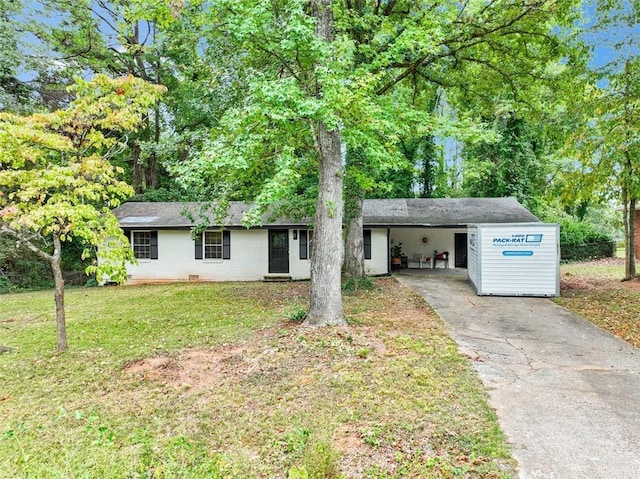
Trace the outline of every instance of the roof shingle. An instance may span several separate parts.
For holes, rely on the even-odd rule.
[[[539,222],[538,218],[521,205],[515,198],[418,198],[414,199],[373,199],[364,201],[364,226],[379,226],[421,226],[444,227],[465,226],[470,224]],[[206,203],[192,203],[170,202],[159,203],[143,202],[128,202],[113,210],[122,228],[190,228],[202,222],[204,217],[210,226],[242,227],[243,214],[251,209],[252,204],[243,202],[231,202],[226,220],[222,225],[216,223],[212,208],[206,209]],[[270,221],[265,215],[262,226],[303,226],[310,223],[310,219],[304,219],[299,222],[284,218]]]

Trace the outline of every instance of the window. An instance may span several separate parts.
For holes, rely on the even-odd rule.
[[[222,231],[205,231],[204,236],[204,259],[222,259],[223,242],[222,237]]]
[[[363,230],[363,237],[364,255],[364,259],[371,259],[372,257],[372,240],[371,231],[370,229],[367,229]]]
[[[131,242],[134,254],[137,259],[158,259],[158,246],[157,231],[132,231]]]
[[[313,238],[313,230],[300,230],[299,235],[299,259],[308,259],[311,257]]]
[[[195,259],[199,260],[206,259],[230,259],[231,246],[230,237],[231,239],[230,231],[213,230],[211,231],[206,231],[203,233],[196,236],[194,240],[195,250]]]

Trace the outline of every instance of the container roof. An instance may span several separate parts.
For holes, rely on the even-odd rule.
[[[446,198],[438,199],[427,198],[423,199],[373,199],[364,201],[364,226],[412,227],[416,226],[447,227],[464,226],[477,223],[509,223],[538,222],[539,219],[522,206],[515,198]],[[122,228],[187,228],[205,222],[212,226],[241,227],[243,217],[252,207],[252,203],[238,202],[231,202],[226,219],[222,222],[216,222],[214,212],[206,203],[168,202],[128,202],[113,210]],[[264,216],[262,226],[304,226],[313,222],[308,218],[297,221],[285,218],[274,219]]]

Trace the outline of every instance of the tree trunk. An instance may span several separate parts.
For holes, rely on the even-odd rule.
[[[63,351],[67,349],[67,343],[66,324],[64,302],[64,280],[62,275],[61,262],[61,256],[62,250],[60,238],[57,234],[53,234],[54,252],[50,255],[33,244],[28,237],[23,236],[20,232],[11,229],[6,225],[0,224],[0,236],[5,234],[18,241],[18,246],[24,246],[40,257],[48,261],[51,265],[54,278],[55,290],[56,315],[57,333],[57,351]]]
[[[318,145],[320,150],[319,169],[319,192],[316,213],[311,262],[311,284],[310,307],[304,324],[315,326],[335,324],[340,325],[346,324],[343,314],[341,291],[342,233],[342,165],[340,135],[338,130],[328,131],[321,121],[318,127]]]
[[[131,147],[132,151],[133,185],[135,194],[140,194],[143,190],[143,166],[140,157],[141,149],[138,143],[134,142]]]
[[[625,279],[632,279],[637,276],[636,263],[636,253],[635,255],[636,247],[635,235],[636,227],[635,223],[636,209],[636,198],[631,195],[628,211],[628,236],[626,239],[626,250],[625,273]]]
[[[346,156],[346,168],[344,190],[344,221],[346,230],[345,243],[345,254],[344,275],[350,278],[357,279],[364,277],[364,252],[363,229],[363,205],[365,193],[358,180],[367,170],[367,160],[365,152],[359,148],[348,148]]]
[[[54,234],[53,236],[54,248],[54,252],[50,260],[54,277],[55,291],[56,314],[57,334],[57,350],[61,352],[67,349],[67,344],[66,323],[64,301],[64,280],[62,275],[61,262],[61,242],[59,236]]]
[[[623,190],[622,190],[625,212],[625,280],[630,280],[636,277],[635,231],[636,203],[638,191],[638,187],[634,162],[631,153],[628,148],[624,150]],[[632,141],[631,128],[634,122],[633,108],[629,98],[632,98],[631,87],[631,66],[628,58],[625,64],[625,91],[624,120],[626,128],[626,142],[628,146]]]
[[[343,175],[340,131],[336,128],[329,130],[323,121],[318,121],[315,133],[316,147],[319,159],[319,188],[311,262],[311,284],[310,307],[304,324],[308,326],[320,326],[333,324],[346,325],[343,313],[341,291],[342,238],[342,222],[343,212],[342,197]],[[311,5],[313,14],[317,19],[315,33],[316,37],[328,43],[333,42],[333,13],[331,0],[312,0]],[[322,96],[322,86],[318,85],[316,95]]]
[[[365,275],[364,264],[363,220],[363,198],[360,192],[347,192],[344,193],[348,196],[345,201],[347,204],[347,213],[345,214],[347,222],[347,233],[345,243],[345,276],[357,279],[361,278]]]
[[[145,172],[146,180],[146,189],[156,189],[158,185],[158,166],[157,153],[154,151],[149,157],[147,163]],[[159,105],[156,105],[154,112],[154,142],[156,146],[159,146],[161,130]]]

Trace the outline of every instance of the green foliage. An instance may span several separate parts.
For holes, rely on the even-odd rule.
[[[311,435],[311,430],[307,428],[298,428],[286,434],[285,441],[285,452],[290,453],[296,453],[302,451],[306,449]]]
[[[21,38],[18,18],[22,9],[22,2],[13,0],[0,0],[0,50],[2,54],[0,58],[0,111],[20,111],[29,108],[31,89],[29,85],[19,79],[18,71],[23,57],[21,50]]]
[[[640,5],[636,2],[612,0],[605,2],[592,2],[591,8],[595,15],[587,29],[588,33],[598,39],[599,47],[606,47],[611,53],[603,64],[591,71],[583,72],[570,97],[575,100],[568,102],[567,115],[573,127],[560,154],[559,162],[566,172],[561,197],[566,204],[593,199],[602,200],[617,200],[625,209],[625,264],[626,276],[628,280],[636,275],[635,238],[633,234],[635,219],[634,206],[640,197],[640,171],[638,167],[640,156],[640,57],[638,53],[637,28]]]
[[[134,196],[130,201],[143,202],[175,202],[198,201],[199,198],[196,192],[183,189],[177,185],[172,186],[174,187],[161,187],[153,189],[148,189],[141,193]]]
[[[526,207],[535,213],[544,193],[547,179],[544,163],[541,158],[537,146],[541,141],[534,129],[524,119],[518,118],[512,113],[495,119],[494,127],[498,136],[497,141],[466,146],[464,152],[465,157],[463,186],[464,194],[474,197],[514,197]]]
[[[303,1],[287,4],[235,1],[228,9],[226,1],[211,6],[210,14],[221,28],[206,31],[206,42],[228,48],[243,81],[237,91],[244,100],[224,110],[202,155],[176,167],[176,171],[190,186],[203,189],[216,198],[256,199],[259,207],[318,192],[304,187],[305,180],[317,172],[317,121],[339,126],[348,153],[360,149],[365,162],[355,170],[348,165],[347,178],[351,177],[366,194],[410,196],[414,175],[412,161],[420,162],[422,195],[439,196],[444,195],[443,164],[433,156],[435,134],[477,140],[490,136],[474,115],[443,116],[435,111],[434,99],[439,88],[468,86],[470,78],[481,77],[485,84],[503,84],[506,77],[525,81],[533,70],[538,78],[552,78],[550,63],[563,57],[557,36],[551,33],[558,24],[571,22],[574,13],[569,2],[558,8],[492,4],[481,14],[474,8],[451,3],[436,8],[428,4],[391,3],[384,9],[365,2],[332,5],[335,21],[334,41],[328,46],[314,36],[315,23]],[[423,143],[418,155],[404,155],[402,145],[414,137]],[[221,60],[207,50],[212,66]],[[373,191],[376,184],[383,185],[378,193]],[[504,27],[519,24],[515,31]],[[243,51],[240,58],[232,52]]]
[[[561,247],[561,259],[568,261],[583,261],[604,258],[611,258],[615,256],[616,250],[616,243],[612,241],[607,242],[603,241],[602,242],[582,244],[578,245],[565,246]]]
[[[546,222],[560,224],[560,242],[561,246],[570,246],[601,242],[611,242],[612,238],[609,233],[597,225],[585,219],[579,219],[566,213],[548,212],[541,218]]]
[[[597,225],[584,219],[580,220],[573,216],[566,214],[545,216],[545,221],[557,223],[560,225],[560,235],[561,257],[564,260],[569,260],[576,261],[599,258],[613,257],[615,253],[615,243],[607,232]]]
[[[304,321],[307,315],[307,310],[299,304],[296,303],[288,308],[286,315],[287,319],[291,321],[300,323]]]
[[[309,479],[309,474],[305,467],[303,466],[300,467],[294,466],[289,469],[289,470],[287,478],[290,479]]]
[[[51,113],[22,117],[5,113],[0,115],[0,183],[3,193],[0,197],[0,234],[7,234],[47,260],[51,256],[47,245],[53,235],[63,242],[75,240],[76,247],[83,247],[82,257],[88,258],[91,254],[90,247],[102,246],[100,264],[91,264],[86,268],[91,273],[110,276],[114,280],[122,280],[124,276],[124,262],[133,259],[128,243],[110,209],[132,194],[131,188],[118,178],[122,171],[108,162],[109,154],[121,146],[126,131],[135,129],[148,109],[157,99],[162,90],[129,76],[116,80],[99,75],[89,82],[79,79],[73,89],[78,96],[69,108]]]
[[[338,479],[340,477],[338,462],[339,456],[329,443],[321,442],[313,445],[307,450],[303,459],[303,466],[304,470],[308,471],[308,475],[309,479]]]
[[[370,290],[375,289],[375,284],[371,277],[367,276],[356,278],[351,277],[343,278],[342,287],[342,292],[353,293],[359,290]]]
[[[50,264],[40,257],[36,257],[28,251],[22,248],[16,247],[16,241],[2,235],[0,235],[0,280],[4,283],[0,291],[4,293],[14,291],[21,290],[49,288],[53,286],[53,279]]]

